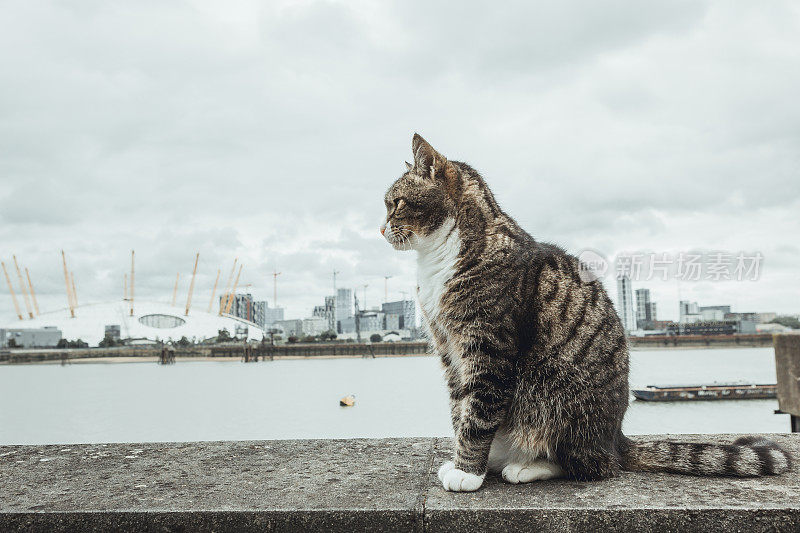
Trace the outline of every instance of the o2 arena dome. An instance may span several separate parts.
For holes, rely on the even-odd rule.
[[[79,305],[74,309],[75,317],[71,317],[69,308],[51,312],[44,312],[34,318],[21,321],[9,321],[8,326],[18,328],[34,328],[55,327],[61,330],[63,338],[73,340],[80,338],[91,346],[96,346],[106,335],[106,326],[118,326],[121,339],[164,340],[179,340],[182,336],[199,341],[217,336],[219,331],[225,328],[231,336],[261,341],[264,332],[257,324],[231,315],[213,313],[192,309],[186,316],[183,308],[161,302],[139,301],[135,303],[133,317],[130,313],[130,303],[126,301]]]

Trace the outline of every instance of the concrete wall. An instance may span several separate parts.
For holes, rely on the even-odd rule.
[[[596,482],[555,480],[512,486],[491,475],[477,493],[452,493],[444,491],[435,474],[440,464],[451,456],[450,439],[418,438],[413,439],[275,441],[28,446],[0,446],[0,531],[101,531],[124,530],[165,531],[499,531],[505,533],[521,531],[688,531],[751,532],[800,530],[800,460],[796,460],[792,471],[782,476],[750,479],[711,478],[630,472],[613,479]],[[732,442],[736,435],[637,437],[642,440],[671,437],[692,441]],[[800,435],[774,435],[774,439],[800,458]]]

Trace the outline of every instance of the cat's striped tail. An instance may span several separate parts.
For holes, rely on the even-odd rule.
[[[774,442],[762,437],[746,436],[738,439],[731,444],[721,444],[697,442],[658,441],[648,442],[635,442],[628,439],[622,454],[622,469],[630,471],[662,472],[704,476],[725,476],[752,477],[782,474],[790,468],[791,462],[789,455]]]

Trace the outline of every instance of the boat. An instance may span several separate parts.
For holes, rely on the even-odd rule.
[[[711,384],[664,385],[649,385],[642,389],[633,389],[632,393],[636,399],[644,401],[686,401],[760,399],[777,398],[777,384],[727,383],[713,383]]]

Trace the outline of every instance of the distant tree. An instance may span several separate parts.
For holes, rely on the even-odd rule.
[[[86,348],[89,346],[88,343],[79,338],[73,341],[68,341],[68,347],[71,348]]]
[[[324,332],[319,335],[319,340],[323,341],[334,340],[337,338],[337,334],[333,331],[329,330]]]
[[[312,343],[317,341],[317,338],[311,335],[307,335],[303,337],[302,336],[301,342],[308,343]]]
[[[219,343],[228,342],[232,340],[233,340],[230,334],[227,330],[228,329],[220,329],[222,330],[218,330],[217,342]]]
[[[294,335],[290,335],[287,339],[287,342],[292,344],[298,342],[298,337]]]
[[[778,324],[794,329],[800,329],[800,321],[796,317],[788,316],[778,316],[769,323],[774,323]]]
[[[58,348],[68,348],[68,342],[65,338],[61,338],[58,342],[56,346]]]
[[[122,344],[121,341],[116,340],[111,335],[107,335],[99,342],[98,347],[103,348],[110,347],[114,347]]]
[[[10,338],[12,339],[9,339],[7,344],[8,346],[8,348],[16,348],[21,347],[14,338]]]
[[[384,339],[383,338],[380,334],[376,333],[375,333],[370,336],[370,342],[377,343],[382,341]]]
[[[177,345],[183,347],[190,346],[188,345],[192,344],[186,336],[182,336],[179,340],[174,343]]]

